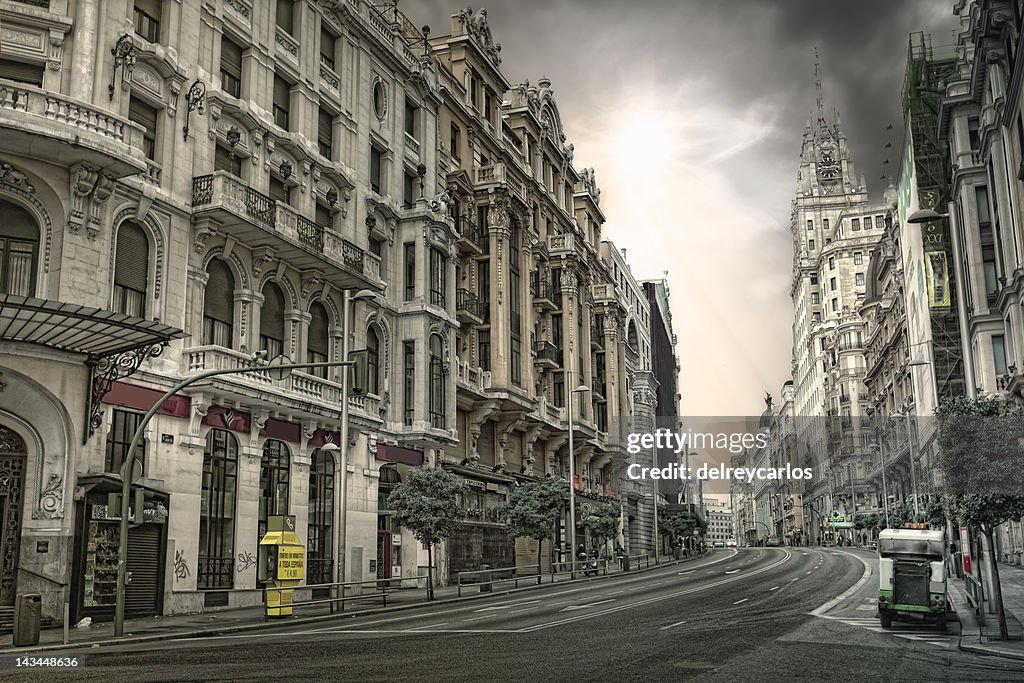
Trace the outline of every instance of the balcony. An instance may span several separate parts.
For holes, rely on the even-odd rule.
[[[489,250],[489,237],[485,232],[481,232],[468,216],[461,216],[458,222],[458,234],[457,245],[461,252],[473,255],[479,255],[486,254]]]
[[[599,350],[604,349],[604,332],[602,327],[592,322],[590,326],[590,340],[592,349]]]
[[[522,201],[526,201],[524,185],[509,172],[505,164],[500,163],[481,167],[475,169],[475,183],[478,189],[486,189],[499,186],[505,186]]]
[[[561,297],[560,292],[556,297],[554,288],[550,282],[531,279],[530,288],[534,304],[543,310],[556,310],[560,308],[561,304]]]
[[[456,292],[456,312],[457,318],[461,323],[478,325],[483,323],[482,307],[477,296],[465,288],[459,288]]]
[[[143,150],[143,128],[138,125],[93,105],[33,86],[0,78],[0,127],[4,128],[0,141],[0,151],[41,160],[57,162],[65,168],[84,163],[103,169],[104,173],[117,177],[147,172],[147,162]]]
[[[552,256],[563,254],[571,254],[575,253],[575,246],[574,235],[568,233],[566,234],[554,235],[547,237],[547,244],[549,252]]]
[[[534,343],[534,364],[540,367],[545,367],[554,369],[561,366],[562,358],[562,353],[555,344],[549,341],[542,341]]]
[[[457,369],[456,378],[457,386],[461,388],[470,390],[483,395],[485,389],[491,387],[491,373],[478,367],[471,367],[468,361],[460,361],[455,364]]]
[[[323,271],[330,282],[338,288],[380,288],[379,271],[375,274],[366,264],[368,257],[362,249],[329,229],[313,222],[288,205],[275,201],[243,183],[240,179],[222,170],[212,174],[193,178],[193,217],[207,217],[219,223],[217,230],[234,237],[251,249],[264,247],[273,251],[276,256],[298,270],[315,269]]]
[[[592,297],[596,302],[605,301],[615,301],[616,299],[614,284],[606,283],[601,284],[592,285],[591,289]]]
[[[591,384],[591,390],[594,397],[598,402],[602,402],[606,401],[607,393],[607,386],[605,380],[600,377],[593,377]]]

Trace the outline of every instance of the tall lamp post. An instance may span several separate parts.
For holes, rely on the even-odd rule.
[[[591,391],[586,385],[581,385],[571,390],[566,389],[568,394],[567,405],[568,440],[569,477],[570,489],[570,507],[569,530],[571,567],[570,574],[571,579],[575,578],[576,547],[575,528],[575,466],[573,408],[574,395]],[[570,384],[566,384],[567,389]]]
[[[293,369],[303,369],[337,367],[352,365],[349,361],[306,363],[292,363],[280,355],[273,363],[266,365],[255,365],[251,367],[221,369],[206,371],[180,381],[170,389],[149,409],[140,422],[133,436],[120,470],[122,484],[120,514],[118,566],[114,626],[115,636],[124,635],[125,597],[127,582],[127,565],[130,499],[132,476],[136,461],[135,454],[147,426],[151,419],[170,398],[185,388],[197,382],[217,376],[232,374],[243,374],[257,372],[282,372],[281,380]],[[143,510],[136,510],[136,514],[141,520]]]

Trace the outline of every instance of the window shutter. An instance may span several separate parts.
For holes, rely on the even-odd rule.
[[[236,77],[240,79],[242,66],[242,48],[227,37],[223,37],[221,47],[221,64],[223,69]]]
[[[289,108],[290,98],[290,88],[288,83],[282,78],[275,76],[273,90],[273,101],[275,105],[287,112]]]
[[[130,101],[129,108],[129,119],[134,122],[142,126],[151,134],[155,132],[157,124],[157,110],[138,99],[133,97]]]
[[[284,299],[278,286],[272,283],[268,283],[263,290],[264,301],[261,310],[260,334],[274,339],[284,340]]]
[[[314,302],[310,309],[310,313],[311,317],[308,330],[308,338],[307,345],[309,350],[326,356],[328,355],[328,341],[329,337],[328,326],[328,318],[324,306],[318,302]]]
[[[122,225],[118,230],[116,248],[116,259],[114,280],[116,284],[138,291],[146,291],[149,271],[148,264],[149,247],[147,237],[143,229],[136,224],[128,222]]]
[[[219,259],[213,259],[207,269],[209,277],[205,292],[205,315],[222,322],[229,322],[233,321],[234,303],[234,294],[235,284],[233,276],[227,265]]]
[[[0,78],[33,85],[41,88],[43,77],[44,69],[43,65],[27,63],[4,59],[0,59]]]
[[[318,138],[320,142],[329,143],[333,138],[333,116],[327,109],[320,108],[318,116]]]

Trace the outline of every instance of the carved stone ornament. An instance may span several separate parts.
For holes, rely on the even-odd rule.
[[[33,513],[33,519],[58,519],[63,518],[63,480],[61,474],[54,472],[50,472],[47,483],[40,496],[38,507]]]
[[[8,163],[4,162],[0,162],[0,185],[8,185],[24,191],[30,194],[35,194],[35,187],[29,183],[26,175]]]

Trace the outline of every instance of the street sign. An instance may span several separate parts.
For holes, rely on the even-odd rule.
[[[268,363],[267,372],[271,379],[277,381],[281,381],[288,378],[291,373],[291,368],[282,369],[277,366],[288,365],[293,361],[287,356],[282,354],[275,357]]]

